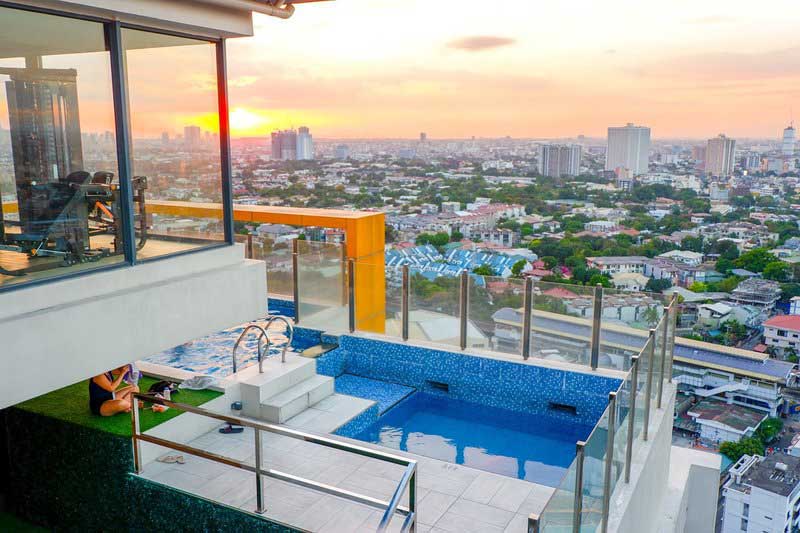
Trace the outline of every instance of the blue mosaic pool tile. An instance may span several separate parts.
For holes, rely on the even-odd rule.
[[[295,307],[294,302],[290,300],[270,297],[268,299],[267,306],[269,314],[274,315],[283,315],[291,318],[295,318]]]
[[[336,348],[322,355],[316,359],[316,369],[318,374],[334,377],[337,377],[341,375],[345,372],[346,358],[347,352],[341,348]]]
[[[349,374],[345,374],[338,377],[335,382],[335,389],[337,393],[348,395],[375,401],[378,403],[379,414],[382,414],[408,395],[415,391],[412,387],[362,377]]]
[[[339,343],[339,336],[337,335],[333,335],[326,333],[323,332],[321,336],[321,342],[324,344],[334,344],[338,345]]]
[[[360,433],[375,422],[378,418],[379,414],[379,410],[377,402],[332,432],[335,434],[346,437],[352,437]]]
[[[339,338],[341,347],[345,352],[345,371],[350,374],[401,384],[438,394],[443,393],[430,382],[447,383],[451,397],[519,411],[543,413],[565,420],[575,420],[592,425],[598,420],[607,405],[608,393],[619,386],[620,380],[607,377],[481,357],[465,353],[410,346],[405,344],[344,335]],[[561,403],[575,406],[578,415],[551,410],[550,403]]]

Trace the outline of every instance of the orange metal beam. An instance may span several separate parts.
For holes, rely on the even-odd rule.
[[[255,224],[272,223],[306,227],[312,226],[344,230],[345,234],[346,258],[356,260],[356,284],[355,289],[356,311],[356,322],[358,329],[380,333],[385,332],[385,281],[384,266],[384,213],[375,212],[326,209],[239,205],[234,204],[234,220]],[[222,204],[150,200],[146,203],[148,212],[156,214],[200,218],[221,219],[223,215]],[[5,202],[3,206],[4,213],[17,213],[17,202]]]

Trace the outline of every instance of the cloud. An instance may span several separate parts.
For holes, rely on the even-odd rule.
[[[458,50],[470,52],[478,52],[513,45],[517,42],[516,39],[498,36],[469,36],[461,38],[448,42],[446,47]]]

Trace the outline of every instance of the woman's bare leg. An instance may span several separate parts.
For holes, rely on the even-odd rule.
[[[131,406],[130,397],[125,399],[117,399],[105,401],[100,408],[100,414],[105,417],[114,415],[123,412],[130,412]]]

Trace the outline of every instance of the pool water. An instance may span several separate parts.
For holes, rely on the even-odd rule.
[[[232,374],[232,351],[235,343],[245,326],[243,325],[194,340],[143,359],[145,362],[158,364],[192,372],[223,378]],[[257,362],[257,331],[253,329],[237,348],[237,367],[241,370]],[[269,330],[271,343],[267,357],[279,356],[287,340],[284,334],[284,324],[275,322]],[[297,347],[298,342],[293,342],[293,346]]]
[[[558,486],[566,470],[574,459],[576,442],[588,438],[593,426],[551,418],[546,415],[516,412],[422,392],[416,392],[389,410],[370,426],[355,435],[347,435],[353,438],[420,455],[554,487]]]

